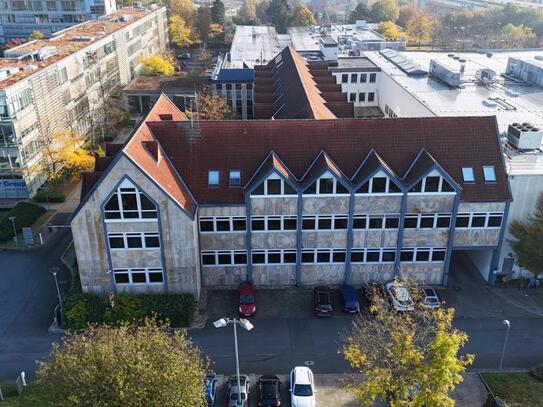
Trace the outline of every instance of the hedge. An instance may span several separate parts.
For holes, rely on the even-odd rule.
[[[17,232],[21,231],[22,227],[28,227],[34,224],[34,223],[40,216],[46,212],[44,207],[28,202],[19,202],[16,206],[9,211],[0,221],[0,241],[7,241],[13,239],[13,228],[11,220],[9,218],[15,215],[15,224]]]
[[[66,329],[84,329],[91,323],[104,323],[112,326],[116,326],[125,321],[140,323],[145,317],[154,315],[158,320],[168,321],[170,327],[187,327],[192,324],[195,305],[193,296],[189,294],[149,295],[117,294],[115,298],[114,307],[109,303],[109,299],[89,294],[74,293],[68,295],[65,300],[65,315],[62,322],[62,327]]]
[[[43,203],[48,202],[53,203],[57,203],[64,202],[66,197],[63,193],[55,191],[49,191],[41,190],[36,193],[36,194],[33,199],[37,202]]]

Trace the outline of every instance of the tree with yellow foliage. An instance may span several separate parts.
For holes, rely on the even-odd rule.
[[[189,27],[193,22],[193,17],[194,19],[196,9],[192,0],[169,0],[169,6],[170,18],[174,16],[178,16],[182,18],[186,23]]]
[[[170,20],[168,27],[169,28],[170,38],[171,42],[179,47],[184,48],[192,45],[195,41],[190,27],[182,17],[178,15],[172,15],[169,20]]]
[[[315,25],[317,24],[314,15],[310,9],[304,4],[300,4],[294,8],[292,16],[291,24],[294,26],[304,26]]]
[[[396,312],[387,310],[386,301],[381,291],[373,289],[370,309],[374,315],[362,314],[355,318],[348,333],[343,337],[340,351],[351,366],[361,373],[360,377],[354,377],[346,383],[347,389],[356,394],[359,406],[372,406],[378,399],[393,407],[418,407],[422,406],[443,407],[454,407],[454,400],[450,398],[450,392],[463,380],[462,374],[473,361],[473,355],[458,356],[460,351],[469,338],[465,333],[454,328],[452,324],[454,313],[452,308],[431,310],[422,307],[419,300],[414,311]],[[416,285],[411,285],[411,294],[419,292]],[[409,284],[402,282],[408,288]]]
[[[145,57],[140,57],[140,62],[143,66],[142,74],[145,76],[169,76],[173,75],[174,71],[174,67],[172,61],[157,54],[156,54]]]
[[[403,34],[401,30],[391,21],[384,21],[386,22],[381,22],[379,25],[378,32],[386,38],[388,39],[395,40],[400,38]]]
[[[422,41],[426,41],[430,39],[434,23],[428,12],[418,11],[412,15],[412,16],[408,21],[406,27],[406,31],[410,39],[417,41],[419,49]]]
[[[34,30],[30,35],[29,38],[32,40],[37,40],[42,39],[45,37],[43,33],[42,32],[38,30]]]

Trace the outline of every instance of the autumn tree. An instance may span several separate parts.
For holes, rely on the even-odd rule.
[[[168,26],[169,30],[170,38],[171,42],[177,46],[183,48],[187,47],[191,45],[195,42],[190,28],[182,17],[178,15],[172,15]]]
[[[290,8],[288,4],[287,0],[271,0],[267,8],[267,14],[271,24],[275,27],[278,33],[286,33],[287,28],[290,20]]]
[[[535,47],[537,44],[537,37],[531,28],[521,25],[516,26],[510,23],[508,23],[502,28],[501,33],[506,48],[514,48]]]
[[[41,31],[35,30],[30,34],[29,38],[33,40],[37,40],[42,39],[45,37],[43,33]]]
[[[416,4],[410,4],[400,8],[398,20],[396,22],[400,27],[405,28],[408,22],[414,14],[418,12],[419,10]]]
[[[157,54],[156,54],[145,57],[140,57],[140,62],[143,66],[142,73],[145,76],[169,76],[173,75],[174,71],[174,67],[172,61]]]
[[[386,38],[389,39],[394,40],[399,39],[402,35],[402,33],[394,23],[390,21],[386,21],[379,24],[378,32]]]
[[[463,380],[462,374],[473,361],[473,355],[458,356],[468,338],[466,334],[453,328],[454,309],[444,309],[430,310],[417,307],[415,311],[399,313],[388,311],[384,305],[384,301],[382,297],[374,301],[372,309],[374,315],[362,314],[355,318],[350,329],[343,337],[340,351],[351,366],[362,374],[359,378],[353,378],[346,382],[346,387],[356,395],[360,406],[370,406],[379,400],[388,402],[391,407],[418,407],[422,406],[443,407],[451,407],[455,404],[448,394]]]
[[[203,5],[198,8],[196,15],[194,27],[198,37],[204,47],[207,43],[208,38],[209,38],[211,22],[211,16],[210,9]]]
[[[234,116],[226,101],[226,100],[218,96],[213,95],[208,89],[204,89],[197,97],[190,110],[186,112],[188,117],[194,120],[219,120],[230,119]]]
[[[420,49],[421,41],[426,41],[430,39],[432,35],[433,23],[432,19],[428,13],[419,11],[415,13],[407,23],[406,27],[406,31],[410,38],[416,41]]]
[[[314,16],[310,9],[305,5],[302,4],[295,7],[293,11],[291,22],[293,26],[303,26],[316,25],[316,21]]]
[[[258,25],[261,23],[257,17],[256,12],[256,7],[255,0],[243,0],[242,4],[238,12],[236,17],[235,22],[240,25]]]
[[[365,3],[361,1],[356,6],[349,16],[349,22],[354,23],[358,20],[368,20],[370,16],[370,11],[366,4],[367,3]]]
[[[225,6],[222,0],[213,0],[212,6],[211,9],[211,19],[213,23],[221,25],[224,25],[225,21]]]
[[[522,267],[526,269],[536,276],[543,273],[543,251],[541,247],[543,239],[543,192],[537,199],[534,213],[524,221],[517,220],[513,220],[508,228],[513,238],[509,242],[515,254],[517,263]]]
[[[171,16],[180,16],[187,25],[189,26],[193,23],[193,19],[195,15],[196,10],[194,4],[192,0],[170,0],[169,5],[169,9]]]
[[[370,16],[371,21],[376,22],[389,21],[396,22],[399,16],[399,8],[396,0],[378,0],[374,3],[373,3],[370,9]]]
[[[42,407],[106,407],[121,406],[142,407],[155,406],[168,407],[187,406],[204,407],[206,404],[201,384],[205,374],[205,366],[199,349],[193,346],[184,331],[169,332],[148,319],[142,327],[135,327],[125,324],[117,328],[102,326],[93,326],[81,333],[69,333],[64,336],[62,346],[55,343],[47,361],[42,363],[38,368],[36,385],[49,403],[38,405]]]

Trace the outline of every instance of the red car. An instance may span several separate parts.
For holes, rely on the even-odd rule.
[[[256,313],[256,308],[255,291],[252,283],[246,282],[242,282],[239,287],[239,306],[238,310],[241,317],[245,317],[254,316]]]

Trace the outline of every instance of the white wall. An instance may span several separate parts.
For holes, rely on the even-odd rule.
[[[482,276],[485,281],[488,281],[488,277],[491,264],[492,256],[492,250],[468,250],[462,252],[472,263],[477,269]]]
[[[395,81],[390,76],[383,72],[378,75],[378,103],[380,108],[386,116],[391,117],[390,113],[387,114],[387,110],[391,109],[399,117],[432,117],[437,116],[421,102],[407,91]]]
[[[378,90],[379,76],[383,74],[380,72],[334,72],[334,76],[336,77],[336,83],[341,85],[342,90],[347,96],[347,100],[349,100],[349,94],[354,93],[356,94],[356,99],[354,102],[354,107],[378,106]],[[342,83],[342,74],[348,74],[348,83]],[[357,74],[357,82],[355,83],[351,82],[351,74]],[[376,74],[376,80],[374,83],[370,83],[370,74]],[[359,99],[359,93],[365,93],[365,101],[361,102]],[[374,101],[368,101],[368,93],[374,93]],[[366,74],[366,82],[360,82],[361,74]]]

